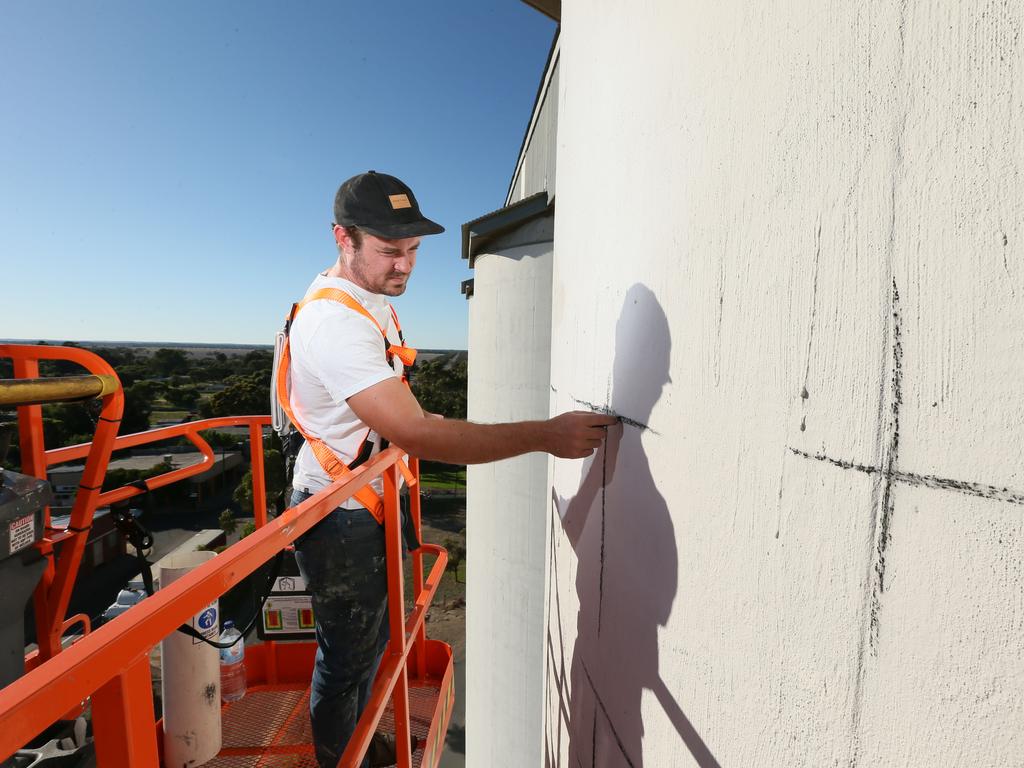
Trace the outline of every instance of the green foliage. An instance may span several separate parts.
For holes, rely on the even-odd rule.
[[[202,438],[206,440],[211,447],[215,449],[223,449],[228,450],[238,448],[242,441],[234,435],[216,430],[204,430],[199,433]]]
[[[464,489],[466,484],[466,471],[463,467],[435,462],[421,462],[420,473],[421,482],[423,490],[455,490]]]
[[[103,347],[90,350],[102,358],[119,372],[119,376],[122,368],[129,365],[136,364],[138,359],[138,353],[133,348],[127,347]]]
[[[247,371],[251,373],[261,373],[265,372],[269,373],[272,367],[273,359],[273,355],[272,351],[256,349],[249,352],[242,356],[239,368]]]
[[[173,463],[162,461],[147,469],[132,469],[124,468],[108,469],[103,484],[102,490],[106,491],[118,488],[134,482],[156,476],[170,471],[174,469]]]
[[[200,394],[197,388],[193,385],[186,385],[184,386],[172,386],[167,388],[164,393],[165,399],[172,405],[179,408],[188,409],[193,409],[200,399]]]
[[[276,501],[283,495],[285,488],[285,470],[283,457],[280,451],[275,448],[266,448],[264,452],[264,465],[266,500],[268,510],[275,509]],[[253,513],[253,493],[252,472],[250,468],[240,481],[233,494],[233,500],[249,513]]]
[[[44,441],[48,449],[93,441],[97,420],[101,411],[101,401],[95,400],[81,403],[62,403],[43,406]],[[139,382],[124,390],[125,403],[119,433],[123,435],[147,430],[152,409],[151,403],[153,396],[152,382]]]
[[[255,532],[256,527],[254,522],[250,521],[243,526],[240,536],[240,539],[244,538],[249,535]]]
[[[237,372],[224,353],[219,352],[212,356],[203,357],[193,361],[190,373],[191,380],[196,383],[213,382],[220,382]]]
[[[65,403],[43,406],[43,417],[44,439],[46,446],[52,448],[92,441],[94,435],[96,420],[100,411],[98,402]]]
[[[442,415],[447,418],[466,419],[467,376],[468,368],[465,360],[454,360],[449,356],[417,364],[412,380],[412,390],[424,411]]]
[[[218,521],[219,527],[229,536],[237,530],[237,521],[230,509],[224,509],[220,515]]]
[[[185,353],[178,349],[161,348],[155,351],[150,359],[150,368],[157,376],[166,377],[176,374],[188,374],[189,362]]]
[[[124,389],[125,399],[124,411],[119,431],[121,435],[145,431],[149,429],[153,401],[161,388],[159,384],[149,381],[139,381]]]
[[[269,413],[270,395],[270,371],[268,366],[267,369],[243,375],[229,377],[227,387],[200,404],[200,413],[205,418],[220,416],[259,415]]]

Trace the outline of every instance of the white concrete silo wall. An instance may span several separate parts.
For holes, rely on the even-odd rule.
[[[715,766],[995,766],[1024,764],[1024,506],[1024,222],[1023,6],[996,2],[646,2],[564,0],[562,23],[553,316],[552,409],[605,405],[630,418],[614,455],[587,463],[556,461],[547,601],[545,747],[549,765]]]
[[[531,766],[540,764],[543,682],[545,511],[548,506],[548,463],[546,455],[534,454],[467,468],[467,552],[466,749],[467,765]],[[474,268],[474,293],[470,301],[469,420],[490,423],[545,418],[549,400],[551,242],[477,255]]]

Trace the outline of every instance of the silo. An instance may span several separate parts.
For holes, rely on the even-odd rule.
[[[546,511],[550,499],[547,455],[532,454],[492,464],[469,466],[467,479],[466,765],[540,765],[543,714],[543,662]],[[551,289],[557,78],[557,42],[546,68],[506,206],[463,225],[463,252],[475,274],[465,287],[469,308],[469,361],[468,418],[489,423],[547,418],[550,398],[551,318]]]

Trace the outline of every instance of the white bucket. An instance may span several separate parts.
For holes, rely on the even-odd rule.
[[[170,768],[194,768],[214,758],[222,747],[219,651],[214,647],[175,630],[161,644],[162,695],[163,707],[163,763]],[[160,561],[160,584],[163,589],[193,569],[215,556],[213,551],[192,551],[168,555]],[[191,618],[191,627],[215,642],[219,635],[218,601],[215,601]]]

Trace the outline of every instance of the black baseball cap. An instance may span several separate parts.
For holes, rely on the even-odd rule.
[[[393,176],[371,170],[346,180],[338,189],[334,204],[335,225],[355,227],[384,239],[396,239],[443,233],[445,228],[423,216],[412,191],[404,182]]]

